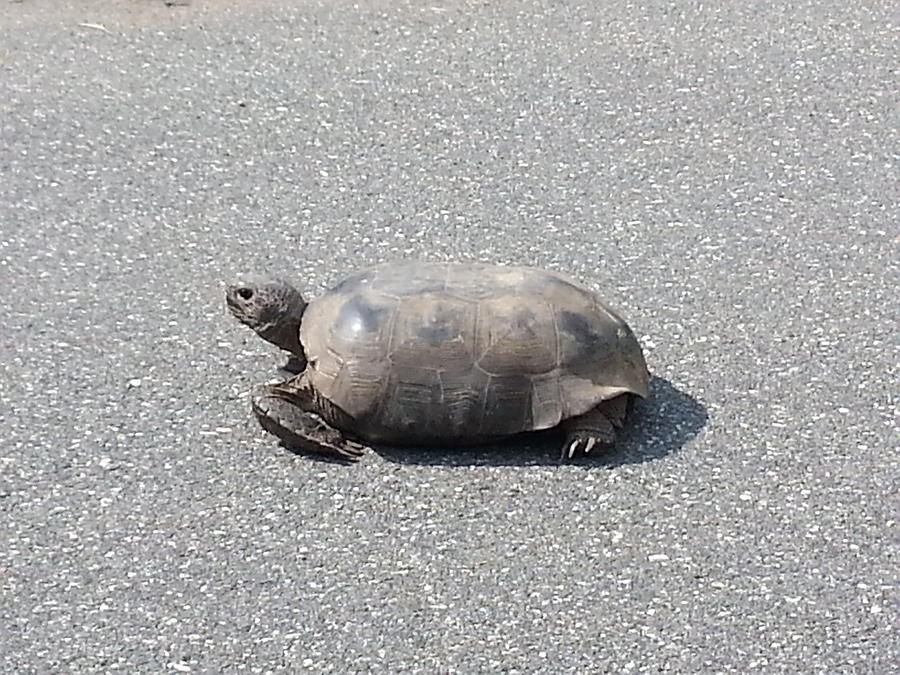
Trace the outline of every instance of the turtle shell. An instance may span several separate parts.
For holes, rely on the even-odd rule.
[[[349,416],[357,434],[371,441],[465,443],[553,427],[566,419],[586,412],[604,400],[626,393],[646,397],[649,377],[642,351],[631,329],[590,290],[560,274],[536,269],[473,263],[408,263],[380,265],[350,276],[307,306],[299,333],[308,361],[307,376],[314,389]]]

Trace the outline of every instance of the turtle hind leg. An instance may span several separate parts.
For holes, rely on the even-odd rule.
[[[612,423],[616,429],[622,428],[627,418],[633,410],[636,396],[630,394],[623,394],[603,402],[597,406]]]
[[[561,459],[570,459],[579,454],[587,455],[610,449],[616,441],[616,430],[622,427],[633,405],[632,395],[623,394],[600,404],[583,415],[566,420],[563,425],[566,435],[562,448]]]
[[[349,439],[337,429],[331,426],[320,416],[314,412],[305,410],[299,405],[290,382],[261,386],[252,395],[252,409],[262,427],[290,447],[338,458],[345,461],[356,461],[365,452],[365,447]]]

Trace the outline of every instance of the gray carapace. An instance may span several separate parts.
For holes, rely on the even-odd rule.
[[[226,302],[234,316],[266,340],[290,353],[289,367],[296,375],[282,382],[257,387],[252,398],[253,410],[263,427],[291,446],[354,460],[368,443],[464,445],[560,426],[565,433],[562,453],[565,458],[610,446],[627,417],[635,396],[647,397],[649,375],[640,346],[629,326],[591,291],[565,275],[539,269],[472,263],[399,262],[368,268],[346,278],[322,296],[307,302],[298,290],[283,280],[256,280],[227,287]]]

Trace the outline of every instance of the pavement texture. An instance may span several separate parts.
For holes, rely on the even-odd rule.
[[[468,2],[23,2],[0,5],[0,671],[7,673],[153,672],[888,673],[898,664],[897,412],[898,240],[898,16],[896,3]],[[315,295],[350,271],[375,262],[404,258],[493,260],[563,270],[599,290],[639,334],[656,380],[617,451],[601,458],[559,466],[555,437],[469,450],[381,449],[350,468],[291,453],[260,429],[250,415],[247,392],[284,360],[224,311],[223,285],[247,272],[284,274]]]

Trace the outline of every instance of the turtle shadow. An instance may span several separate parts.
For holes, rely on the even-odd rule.
[[[688,393],[662,378],[654,377],[650,384],[650,396],[645,400],[639,401],[614,448],[607,452],[566,461],[569,465],[612,468],[656,460],[676,452],[697,435],[710,419],[706,407]],[[518,466],[559,465],[562,440],[560,431],[550,431],[526,434],[498,443],[488,445],[465,447],[374,446],[373,450],[386,460],[400,464],[460,466]]]

